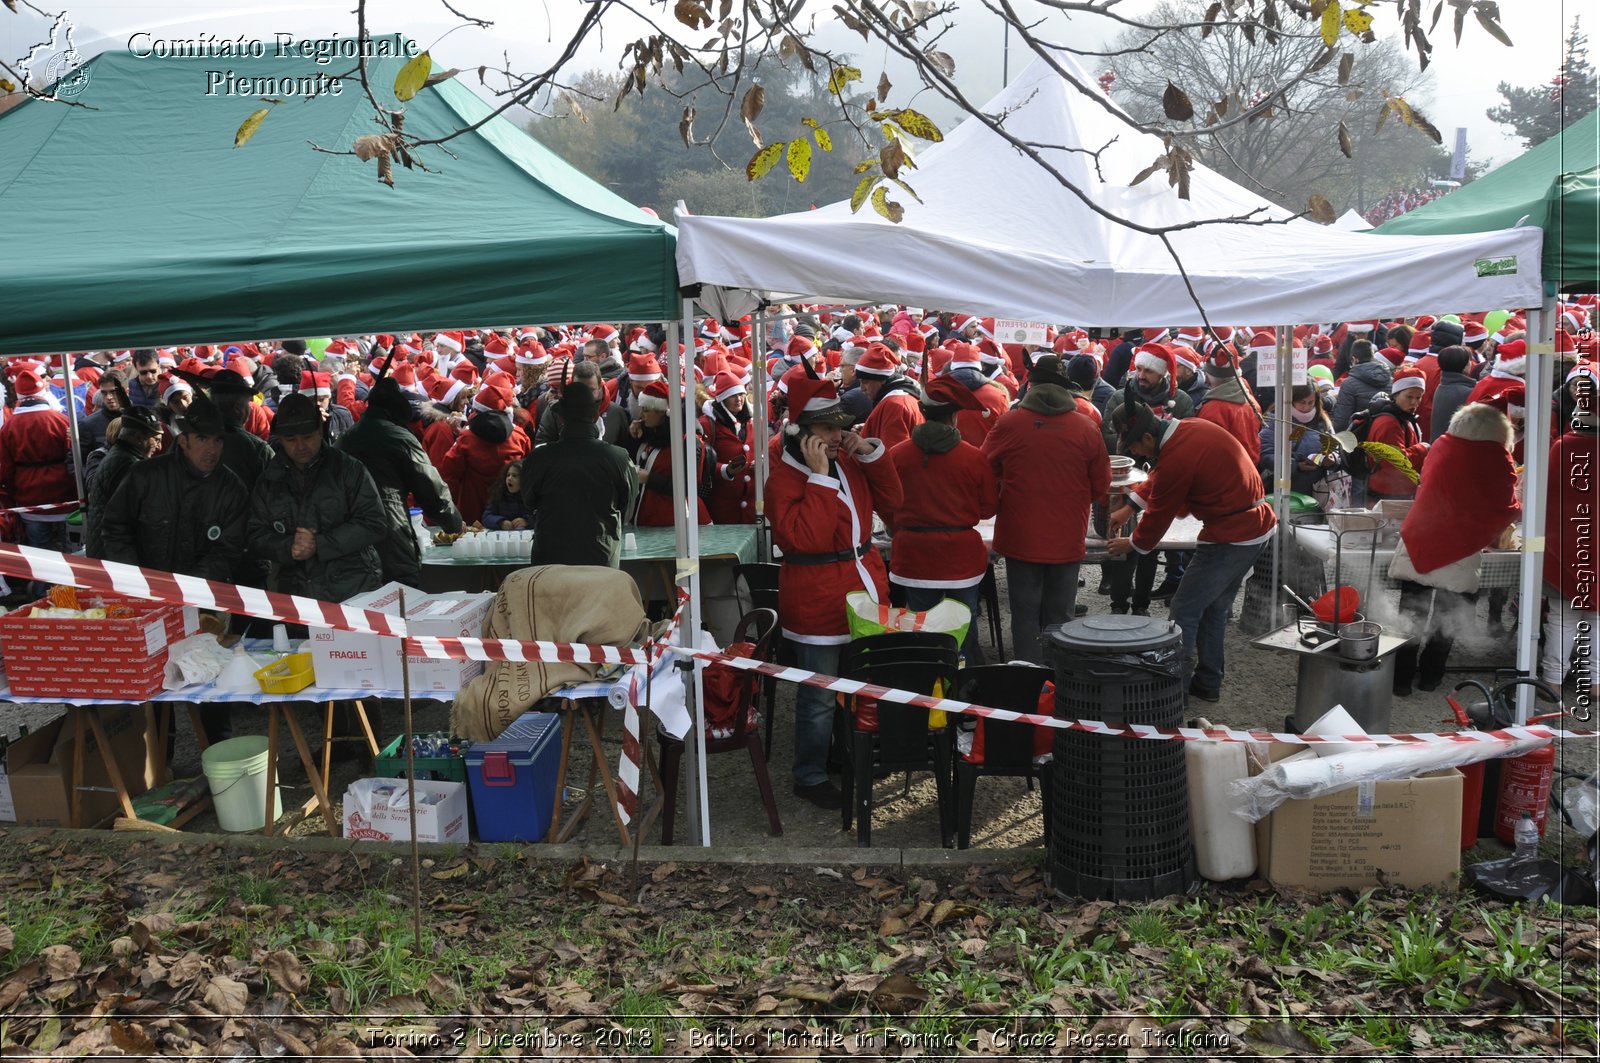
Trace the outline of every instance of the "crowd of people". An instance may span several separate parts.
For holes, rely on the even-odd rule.
[[[1363,212],[1363,216],[1370,225],[1377,226],[1424,205],[1442,196],[1453,189],[1452,187],[1421,187],[1412,189],[1392,192],[1385,195],[1370,209]]]
[[[1278,345],[1272,328],[1049,329],[1039,346],[998,342],[992,318],[897,307],[848,310],[796,306],[771,313],[758,335],[750,322],[700,321],[684,356],[699,409],[695,468],[685,471],[701,523],[755,522],[757,449],[767,437],[765,509],[781,559],[780,622],[800,667],[835,675],[848,632],[844,597],[855,590],[923,609],[948,596],[975,608],[991,555],[977,525],[993,517],[992,552],[1004,561],[1014,656],[1041,662],[1043,632],[1074,617],[1090,536],[1105,541],[1099,584],[1114,612],[1146,615],[1163,598],[1182,633],[1188,694],[1215,702],[1225,686],[1224,638],[1236,594],[1277,525],[1270,495],[1277,438],[1288,435],[1292,487],[1332,506],[1414,498],[1393,572],[1418,637],[1396,671],[1396,693],[1438,686],[1450,647],[1439,604],[1477,591],[1473,559],[1516,519],[1528,342],[1524,317],[1505,312],[1297,326],[1292,333],[1310,368],[1305,382],[1278,389],[1257,386]],[[35,547],[64,548],[62,515],[48,506],[79,501],[74,465],[82,470],[86,553],[93,557],[337,601],[392,580],[416,585],[422,569],[411,509],[447,533],[469,526],[534,530],[531,563],[618,565],[625,525],[671,525],[676,508],[665,333],[656,325],[511,327],[76,354],[6,362],[0,429],[0,530]],[[1559,684],[1589,599],[1577,593],[1563,538],[1574,527],[1578,493],[1556,479],[1594,455],[1596,356],[1586,296],[1560,308],[1558,392],[1550,396],[1561,464],[1552,457],[1546,576],[1552,592],[1543,676]],[[833,695],[804,685],[797,692],[794,792],[826,808],[841,801],[826,773]],[[1202,522],[1195,549],[1162,550],[1167,529],[1182,514]],[[1113,454],[1147,468],[1148,478],[1112,493]],[[887,561],[873,540],[875,522],[893,538]],[[226,734],[226,715],[207,718],[211,738]],[[769,387],[754,387],[759,357]]]

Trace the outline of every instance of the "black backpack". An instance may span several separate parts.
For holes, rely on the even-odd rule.
[[[1344,455],[1344,465],[1347,472],[1355,479],[1367,479],[1373,472],[1378,461],[1359,445],[1368,441],[1372,425],[1379,416],[1397,412],[1398,408],[1394,405],[1390,396],[1380,393],[1366,409],[1355,411],[1346,428],[1357,440],[1358,446],[1352,451]]]

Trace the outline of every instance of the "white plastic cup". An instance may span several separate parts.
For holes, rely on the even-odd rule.
[[[636,534],[628,531],[625,535],[624,549],[628,551],[637,551],[638,547],[638,543]]]
[[[285,623],[273,624],[272,635],[272,643],[273,651],[279,653],[289,653],[291,648]]]

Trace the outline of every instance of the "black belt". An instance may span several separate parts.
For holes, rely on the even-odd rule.
[[[847,562],[851,562],[864,556],[873,548],[870,542],[861,545],[854,549],[828,554],[785,554],[781,560],[786,563],[798,565],[820,565]]]
[[[904,527],[896,530],[900,532],[939,533],[956,533],[975,530],[972,526],[928,526],[926,527]]]

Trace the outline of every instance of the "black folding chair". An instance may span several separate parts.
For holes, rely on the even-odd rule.
[[[965,849],[969,847],[976,779],[980,776],[1010,776],[1039,781],[1043,803],[1046,848],[1048,852],[1052,797],[1053,765],[1049,762],[1035,763],[1035,740],[1038,729],[1035,725],[980,717],[974,719],[973,744],[967,753],[958,752],[954,760],[957,848]],[[955,697],[976,704],[1030,714],[1038,712],[1038,702],[1044,683],[1053,677],[1052,669],[1026,664],[998,664],[963,670],[958,678]],[[982,735],[982,760],[975,759],[980,730]]]
[[[935,776],[941,841],[948,848],[954,844],[951,769],[954,723],[931,730],[928,709],[878,699],[870,705],[859,695],[848,697],[848,711],[836,712],[836,735],[850,754],[846,759],[842,824],[845,831],[851,828],[853,814],[858,820],[858,846],[871,846],[872,779],[881,772],[930,770]],[[959,664],[959,648],[954,636],[943,633],[894,632],[856,640],[846,647],[841,658],[840,677],[928,695],[948,695],[954,690]]]
[[[752,562],[735,565],[735,594],[750,602],[747,610],[770,608],[776,615],[779,607],[778,578],[781,566],[775,563]],[[777,679],[772,677],[762,677],[758,704],[765,719],[764,754],[770,760],[772,749],[773,722],[776,708]],[[780,629],[775,630],[767,645],[767,658],[769,662],[789,665],[794,663],[793,649]],[[739,589],[741,583],[745,590],[741,597]]]

